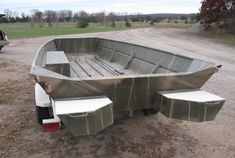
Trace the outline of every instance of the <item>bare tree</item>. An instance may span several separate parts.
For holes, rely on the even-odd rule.
[[[31,21],[31,26],[33,27],[35,23],[38,23],[39,27],[42,27],[43,25],[43,21],[44,17],[42,16],[44,16],[43,12],[40,11],[36,9],[32,10],[31,9],[32,14]]]
[[[38,23],[40,28],[41,27],[43,26],[43,12],[39,11],[37,13],[36,11],[35,17],[36,15],[36,20]]]
[[[12,18],[12,11],[8,9],[6,9],[4,10],[5,16],[8,20],[11,16]]]
[[[66,22],[64,21],[68,22],[71,21],[73,14],[72,10],[61,10],[57,11],[57,16],[60,22]]]
[[[106,23],[106,19],[105,12],[103,11],[101,12],[95,14],[95,15],[97,19],[97,21],[103,25],[107,24]]]
[[[72,20],[73,13],[72,10],[66,10],[66,21],[68,22]]]
[[[31,18],[30,23],[31,27],[34,27],[35,25],[35,21],[36,23],[35,18],[35,12],[38,10],[34,9],[30,11],[31,13]]]
[[[111,21],[116,21],[117,19],[117,17],[115,13],[114,12],[110,12],[107,17],[108,20]]]
[[[18,18],[18,12],[14,11],[12,13],[12,17],[16,18],[17,16]]]
[[[112,27],[116,27],[115,21],[117,20],[117,17],[115,13],[114,12],[110,12],[107,17],[106,20],[108,23],[112,25]]]
[[[57,10],[57,15],[58,19],[60,22],[64,22],[65,20],[66,14],[64,10],[59,10],[58,12]]]
[[[78,12],[75,12],[74,17],[76,19],[80,18],[80,17],[84,18],[88,18],[89,16],[90,15],[86,12],[82,10]]]
[[[52,23],[57,21],[57,16],[56,11],[50,10],[46,10],[44,13],[47,23],[48,21],[48,26],[51,27],[52,27]]]

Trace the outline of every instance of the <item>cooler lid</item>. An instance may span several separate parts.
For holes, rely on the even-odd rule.
[[[112,102],[109,98],[102,96],[101,97],[97,97],[87,98],[88,97],[82,98],[77,98],[63,99],[55,100],[54,104],[55,106],[55,111],[57,115],[69,114],[78,113],[87,113],[95,111],[103,107],[111,104]]]

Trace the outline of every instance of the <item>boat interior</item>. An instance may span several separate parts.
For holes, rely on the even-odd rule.
[[[93,37],[88,38],[70,38],[54,39],[43,46],[40,50],[35,64],[40,66],[72,78],[79,78],[83,79],[92,78],[113,77],[125,75],[152,74],[169,73],[192,72],[200,71],[214,65],[212,63],[196,59],[194,59],[178,55],[159,50],[137,45],[123,42]]]

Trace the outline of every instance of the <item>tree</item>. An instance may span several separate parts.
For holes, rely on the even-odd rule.
[[[96,13],[95,16],[97,20],[97,22],[98,22],[102,25],[106,25],[106,18],[105,13],[103,10],[102,12]]]
[[[43,21],[44,17],[42,16],[44,16],[43,12],[40,11],[36,9],[32,10],[31,9],[32,14],[31,21],[31,26],[34,27],[34,24],[37,23],[38,23],[40,28],[41,27],[43,26]]]
[[[11,10],[7,9],[4,10],[5,16],[8,20],[10,17],[12,17],[13,12]]]
[[[19,22],[28,22],[29,20],[29,16],[28,16],[24,13],[22,13],[21,16],[21,21]]]
[[[127,27],[131,27],[131,22],[130,24],[129,20],[126,19],[125,22],[125,26]]]
[[[48,22],[48,26],[51,27],[52,27],[52,22],[56,22],[57,19],[57,15],[55,11],[51,10],[46,10],[44,13],[46,21]]]
[[[152,20],[151,16],[147,15],[145,18],[145,22],[151,21]]]
[[[228,2],[228,7],[229,9],[227,21],[228,22],[228,26],[229,26],[231,31],[234,33],[235,33],[235,26],[234,28],[235,24],[235,0],[231,0],[229,4]]]
[[[80,28],[84,28],[88,27],[89,24],[87,19],[83,18],[79,18],[76,23],[76,27]]]
[[[113,27],[116,27],[115,21],[117,20],[116,15],[114,12],[110,12],[107,17],[106,20],[107,23]]]
[[[229,10],[228,4],[229,4],[234,0],[203,0],[202,3],[201,9],[200,10],[200,14],[202,21],[203,24],[205,29],[207,29],[214,23],[225,22],[225,20],[228,14]]]
[[[57,10],[57,15],[59,23],[60,22],[64,22],[66,17],[66,13],[65,10],[59,10],[58,12]]]
[[[74,17],[75,15],[76,21],[76,27],[81,28],[85,28],[90,24],[88,22],[89,14],[84,11],[79,11],[81,12],[75,13]]]
[[[66,21],[68,22],[72,20],[73,13],[72,10],[66,10]]]

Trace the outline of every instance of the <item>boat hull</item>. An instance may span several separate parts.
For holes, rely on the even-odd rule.
[[[159,105],[155,104],[155,94],[160,91],[183,90],[198,89],[202,87],[205,83],[218,69],[213,63],[187,57],[177,55],[159,50],[137,45],[111,40],[90,37],[88,38],[70,38],[56,39],[48,42],[41,47],[32,65],[31,73],[35,79],[53,99],[82,97],[93,96],[106,96],[113,101],[113,105],[114,113],[119,113],[125,111],[131,111],[145,109],[159,109]],[[80,77],[80,74],[86,72],[78,72],[77,76],[71,76],[69,72],[64,73],[60,71],[65,69],[64,64],[67,70],[70,65],[70,71],[72,72],[71,62],[75,62],[82,66],[77,57],[71,57],[72,54],[77,54],[78,56],[84,53],[90,55],[91,53],[94,57],[111,64],[116,63],[121,67],[123,72],[131,72],[133,73],[114,76],[92,76]],[[47,66],[47,53],[50,51],[63,51],[68,58],[68,61],[60,65],[56,64],[56,71]]]

